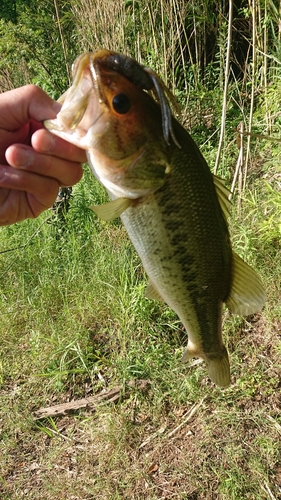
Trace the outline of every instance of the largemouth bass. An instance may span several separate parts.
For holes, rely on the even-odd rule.
[[[73,64],[73,84],[62,97],[63,105],[56,119],[43,122],[48,129],[62,138],[87,150],[89,163],[97,179],[104,185],[112,200],[108,204],[93,208],[100,217],[108,221],[120,215],[131,240],[141,259],[149,279],[146,296],[163,301],[175,311],[187,330],[188,344],[183,357],[184,362],[191,357],[199,357],[205,360],[209,376],[213,382],[223,387],[230,384],[230,368],[227,350],[222,341],[222,306],[224,302],[233,313],[244,315],[252,314],[264,307],[265,293],[259,278],[251,268],[232,251],[227,223],[229,205],[228,191],[221,180],[213,175],[198,148],[188,133],[172,115],[171,108],[173,97],[157,74],[128,57],[106,50],[82,54]]]

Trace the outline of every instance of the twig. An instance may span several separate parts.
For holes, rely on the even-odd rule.
[[[270,136],[269,135],[257,134],[250,132],[242,131],[244,132],[239,132],[242,133],[244,135],[249,136],[255,138],[257,138],[271,141],[276,142],[281,142],[281,138]]]
[[[264,487],[262,484],[261,487],[269,496],[271,500],[277,500],[276,498],[272,493],[267,483],[265,481],[264,483]]]
[[[204,396],[198,404],[192,407],[189,412],[188,415],[182,423],[180,424],[174,429],[168,433],[167,437],[170,438],[190,420],[198,409],[202,404],[205,398]]]
[[[45,426],[44,428],[48,430],[49,432],[54,434],[55,435],[68,441],[73,441],[67,436],[66,436],[58,431],[55,430]]]
[[[275,420],[272,416],[268,415],[267,417],[269,421],[273,423],[275,428],[276,428],[276,429],[281,435],[281,425],[275,421]]]
[[[229,197],[230,201],[233,195],[234,191],[234,190],[238,175],[238,174],[242,175],[241,174],[243,162],[243,154],[244,156],[243,147],[243,122],[241,122],[240,127],[239,134],[240,132],[240,145],[239,154],[233,179]]]
[[[269,59],[273,60],[276,63],[280,65],[281,63],[281,61],[272,55],[270,54],[268,54],[257,48],[256,51],[258,53],[264,56]]]
[[[143,448],[145,446],[151,441],[161,434],[163,434],[164,433],[166,429],[166,425],[164,425],[153,434],[150,436],[144,441],[143,441],[139,447],[139,449]]]
[[[190,420],[198,409],[202,404],[205,398],[205,396],[198,404],[193,406],[189,411],[187,416],[184,421],[179,424],[176,428],[169,432],[165,437],[170,438]],[[165,432],[166,428],[166,424],[160,428],[160,429],[150,436],[144,441],[143,441],[139,447],[139,449],[143,448],[144,447],[148,444],[154,439]]]
[[[52,406],[50,407],[41,408],[34,413],[34,420],[50,417],[58,416],[62,416],[74,411],[81,409],[94,409],[95,406],[103,400],[114,402],[118,400],[120,396],[121,392],[122,386],[118,386],[110,391],[99,395],[72,401],[70,402]]]

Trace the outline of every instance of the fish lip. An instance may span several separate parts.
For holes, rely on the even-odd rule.
[[[106,126],[105,120],[102,124],[102,119],[105,109],[99,108],[98,103],[106,105],[105,101],[101,94],[100,86],[98,86],[99,76],[95,77],[89,67],[91,54],[86,53],[77,58],[73,65],[72,71],[73,73],[73,84],[63,95],[62,106],[56,118],[43,121],[43,126],[51,132],[65,140],[85,149],[93,148],[93,138],[94,134],[103,133]]]
[[[101,73],[97,63],[95,63],[93,57],[93,53],[89,53],[89,69],[94,89],[98,97],[98,99],[100,103],[104,102],[105,103],[106,101],[101,83],[102,78],[101,77]]]
[[[86,150],[93,149],[93,136],[98,130],[102,131],[106,127],[106,123],[102,123],[98,125],[99,120],[103,117],[104,111],[102,111],[96,118],[89,128],[80,126],[80,122],[83,120],[83,116],[80,121],[75,128],[66,127],[64,123],[60,121],[59,113],[55,119],[51,120],[44,120],[43,125],[46,129],[50,131],[55,135],[81,148]],[[96,125],[96,129],[93,135],[93,129]]]
[[[58,101],[62,103],[61,109],[57,115],[56,119],[50,120],[46,120],[42,123],[46,128],[58,135],[63,133],[66,137],[78,135],[80,139],[86,136],[90,128],[96,125],[102,116],[104,110],[100,110],[95,102],[104,103],[105,101],[101,91],[101,78],[99,68],[93,62],[92,54],[88,52],[79,56],[73,63],[72,68],[73,82],[71,86]],[[88,115],[88,123],[81,124],[89,107],[89,103],[91,103],[91,110],[93,113],[93,121],[91,122]]]

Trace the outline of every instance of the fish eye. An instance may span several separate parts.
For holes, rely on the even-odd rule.
[[[129,99],[127,95],[120,93],[122,94],[117,94],[113,97],[112,102],[113,107],[116,112],[120,114],[125,114],[130,110],[131,104]]]

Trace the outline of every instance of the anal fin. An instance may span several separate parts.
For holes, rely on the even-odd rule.
[[[145,293],[145,297],[151,299],[160,301],[164,302],[164,300],[162,297],[152,284],[153,283],[149,282],[146,289]]]

